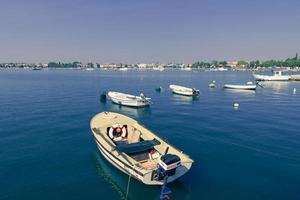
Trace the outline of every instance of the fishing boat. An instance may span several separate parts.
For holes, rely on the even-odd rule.
[[[91,130],[98,148],[103,156],[113,165],[120,170],[130,176],[148,185],[162,185],[166,182],[169,183],[177,179],[189,171],[194,161],[190,157],[166,142],[133,119],[121,114],[110,112],[102,112],[93,117],[90,123]]]
[[[200,91],[198,89],[185,87],[184,86],[174,85],[170,85],[169,87],[172,91],[173,93],[187,96],[196,96],[200,94]]]
[[[140,96],[136,96],[128,94],[118,92],[110,91],[107,94],[107,95],[112,101],[113,102],[117,104],[122,105],[134,107],[142,107],[149,106],[150,102],[150,98],[145,97],[143,93],[140,94]]]
[[[282,75],[282,71],[273,71],[273,74],[271,75],[263,75],[255,74],[253,75],[256,80],[259,81],[287,81],[291,79],[291,76],[287,75]]]
[[[226,89],[230,89],[245,90],[256,90],[257,84],[253,84],[252,82],[247,82],[247,84],[225,84],[224,87]]]

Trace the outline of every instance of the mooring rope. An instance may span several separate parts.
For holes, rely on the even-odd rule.
[[[130,183],[131,175],[132,174],[129,174],[128,183],[127,185],[126,196],[125,200],[127,200],[128,196]]]

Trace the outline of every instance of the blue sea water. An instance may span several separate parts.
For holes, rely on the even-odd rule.
[[[250,72],[210,72],[167,70],[162,72],[152,71],[138,71],[134,70],[125,72],[115,71],[46,70],[42,71],[20,70],[0,70],[0,199],[20,199],[24,200],[57,199],[125,199],[128,177],[105,160],[98,151],[90,131],[89,122],[94,115],[102,111],[112,111],[122,113],[134,118],[151,130],[191,156],[196,161],[188,174],[170,185],[173,199],[187,200],[192,199],[279,199],[300,199],[300,82],[285,82],[263,83],[265,87],[254,92],[241,92],[225,90],[220,87],[223,83],[243,83],[253,79]],[[152,98],[153,103],[150,108],[136,109],[115,105],[110,102],[101,103],[99,97],[102,91],[113,90],[136,94],[141,92]],[[159,199],[160,186],[145,186],[131,179],[128,199]],[[201,96],[195,99],[171,94],[167,86],[172,83],[198,87],[201,91]],[[214,79],[218,84],[219,88],[211,89],[207,86]],[[154,91],[159,86],[165,87],[161,93]],[[232,108],[235,101],[241,105],[239,109]],[[293,96],[293,88],[297,89],[297,93]]]

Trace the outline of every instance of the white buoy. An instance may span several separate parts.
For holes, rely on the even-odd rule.
[[[296,92],[296,88],[293,89],[293,93],[295,96]]]
[[[234,103],[233,106],[235,108],[239,108],[239,104],[238,103]]]

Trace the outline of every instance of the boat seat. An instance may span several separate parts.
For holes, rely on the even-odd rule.
[[[128,129],[128,133],[127,140],[129,144],[134,143],[136,143],[140,141],[141,132],[138,130],[134,128],[129,127]]]
[[[157,162],[156,162],[152,160],[148,160],[139,164],[144,168],[148,170],[152,170],[156,168],[157,166]]]
[[[149,150],[153,149],[153,147],[160,144],[160,142],[158,140],[154,139],[152,140],[146,140],[135,143],[130,143],[132,144],[127,143],[123,143],[117,146],[117,149],[122,152],[129,154],[135,154],[141,152],[149,151]]]

